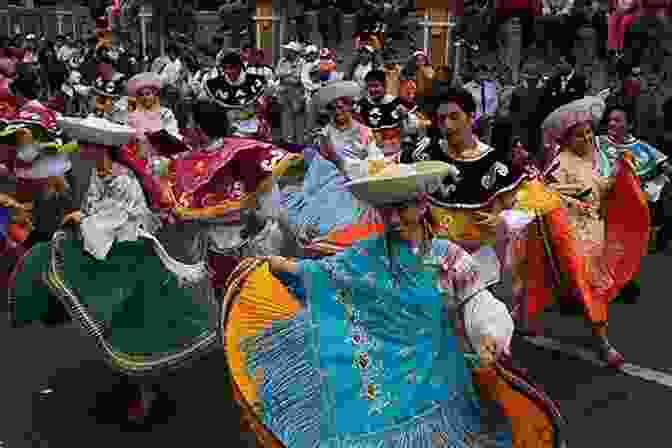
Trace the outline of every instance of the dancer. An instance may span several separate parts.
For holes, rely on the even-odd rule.
[[[524,326],[554,301],[566,306],[578,304],[591,326],[601,358],[611,367],[620,367],[625,359],[611,344],[608,338],[608,306],[638,271],[641,259],[647,247],[650,220],[647,202],[635,173],[633,157],[628,151],[623,153],[615,171],[610,177],[601,176],[599,171],[601,154],[595,146],[592,130],[593,122],[600,119],[605,109],[604,102],[600,98],[589,97],[568,104],[554,111],[544,122],[545,141],[557,145],[551,149],[558,156],[553,159],[553,168],[547,180],[548,186],[557,191],[563,205],[538,219],[527,230],[527,235],[514,244],[512,258],[518,261],[514,283],[520,309],[518,316]]]
[[[149,136],[164,131],[178,141],[182,140],[175,117],[172,111],[162,106],[159,99],[161,84],[159,76],[151,72],[146,72],[134,76],[128,81],[127,88],[129,103],[134,110],[128,112],[125,124],[136,129],[137,135],[134,143],[122,147],[120,156],[135,172],[140,178],[151,199],[151,206],[157,209],[169,209],[174,207],[175,199],[172,195],[167,180],[159,177],[156,172],[160,154],[160,148],[155,147]]]
[[[381,70],[373,70],[365,76],[366,88],[366,95],[355,104],[354,113],[357,120],[367,126],[372,130],[376,143],[383,151],[386,156],[396,155],[400,150],[402,133],[408,125],[407,119],[409,114],[407,109],[401,104],[401,100],[397,97],[385,94],[386,74]]]
[[[273,312],[254,314],[261,325],[243,321],[230,322],[238,332],[225,332],[228,361],[244,399],[246,412],[265,426],[252,423],[265,445],[292,448],[323,446],[426,446],[505,447],[542,444],[538,435],[520,433],[516,428],[536,426],[522,400],[515,416],[507,411],[480,412],[488,400],[474,394],[474,380],[487,390],[497,389],[496,363],[507,350],[514,327],[505,305],[487,291],[488,282],[480,276],[474,259],[450,241],[435,239],[426,220],[427,202],[422,196],[437,186],[453,168],[446,164],[429,162],[406,166],[392,165],[376,175],[350,182],[352,193],[378,209],[385,218],[385,234],[358,243],[335,256],[317,260],[295,261],[276,256],[267,257],[271,270],[281,279],[286,278],[298,300],[288,299],[285,287],[276,285]],[[472,346],[479,355],[473,361],[479,373],[493,373],[484,383],[472,378],[460,341]],[[232,303],[241,273],[236,274],[225,302],[226,310],[235,314],[237,303]],[[464,325],[465,334],[460,337],[444,318],[447,314]],[[239,300],[261,301],[265,297],[250,298],[255,292],[243,290]],[[264,274],[260,269],[246,278],[250,281]],[[235,318],[253,319],[253,313],[242,313]]]
[[[299,240],[308,246],[318,238],[326,236],[337,227],[357,223],[368,208],[359,203],[344,186],[347,177],[360,177],[368,171],[368,160],[375,160],[384,165],[384,154],[376,144],[369,128],[353,119],[352,113],[354,100],[360,93],[359,85],[351,81],[338,81],[329,84],[321,89],[314,98],[314,107],[328,109],[329,123],[317,131],[315,142],[319,149],[309,146],[304,149],[303,160],[305,175],[301,186],[297,187],[291,185],[283,188],[283,197],[287,212],[286,223],[296,233]]]
[[[474,135],[473,126],[476,110],[476,103],[471,93],[464,89],[442,84],[437,86],[435,96],[427,101],[426,107],[434,117],[428,137],[423,138],[418,146],[402,152],[400,159],[404,164],[428,160],[444,161],[454,166],[459,175],[449,178],[432,196],[432,215],[437,235],[448,238],[478,257],[485,269],[490,270],[491,275],[498,277],[500,269],[506,267],[507,260],[506,251],[515,229],[524,224],[516,222],[503,212],[516,207],[516,196],[526,185],[525,181],[533,178],[533,173],[526,169],[525,151],[509,148],[494,148],[482,142]]]
[[[268,85],[265,77],[245,72],[240,54],[233,52],[220,53],[217,58],[218,66],[204,75],[199,88],[199,98],[213,101],[226,109],[229,123],[235,136],[270,140],[272,131],[268,114],[269,95],[274,92],[274,87]]]
[[[134,387],[128,398],[127,419],[137,423],[145,422],[158,395],[153,383],[160,372],[180,367],[215,347],[217,342],[216,327],[217,304],[209,282],[205,260],[192,264],[184,264],[170,257],[153,234],[159,225],[149,208],[140,183],[130,170],[116,162],[115,147],[100,146],[108,129],[101,126],[86,143],[96,145],[99,157],[91,175],[91,182],[82,209],[67,216],[64,223],[77,225],[81,238],[67,231],[59,231],[50,242],[37,244],[18,265],[10,282],[9,296],[12,321],[16,325],[27,324],[41,319],[48,310],[54,294],[73,319],[93,338],[110,365],[125,374]]]

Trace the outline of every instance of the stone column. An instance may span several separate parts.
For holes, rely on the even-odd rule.
[[[23,5],[26,8],[35,8],[35,4],[34,0],[24,0]]]
[[[511,21],[508,34],[509,36],[508,42],[509,52],[508,65],[511,70],[512,80],[514,84],[518,84],[521,60],[522,46],[522,26],[519,17],[514,17]]]
[[[140,22],[141,44],[143,61],[145,56],[147,56],[147,47],[148,43],[147,28],[147,19],[151,17],[151,13],[147,9],[147,7],[143,5],[141,9],[140,16]]]
[[[424,16],[422,21],[423,33],[423,49],[425,53],[429,52],[431,48],[431,22],[429,10],[425,8],[424,12]]]
[[[273,61],[273,65],[276,65],[280,58],[284,57],[284,50],[282,46],[285,42],[287,38],[288,21],[288,17],[287,8],[281,6],[276,9],[276,15],[279,15],[278,25],[277,42],[274,43],[277,44],[278,51],[276,55],[274,55]]]
[[[11,15],[8,6],[8,0],[0,0],[0,33],[4,31],[1,30],[6,30],[8,36],[11,35]]]
[[[454,14],[448,11],[448,18],[446,32],[446,64],[449,66],[454,65],[455,55],[454,46],[454,42],[455,30],[458,24],[456,18]]]
[[[57,29],[57,35],[59,35],[63,34],[63,26],[64,12],[62,11],[56,11]]]

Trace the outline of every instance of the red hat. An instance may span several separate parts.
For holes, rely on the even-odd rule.
[[[22,107],[17,113],[15,118],[11,120],[11,124],[34,126],[38,126],[46,130],[51,136],[56,137],[61,133],[57,125],[56,116],[53,112],[43,105],[35,101],[31,101]]]
[[[27,50],[24,48],[11,47],[7,49],[7,51],[12,59],[23,60],[24,57]]]
[[[7,78],[13,78],[16,74],[16,63],[14,60],[7,58],[0,58],[0,74]]]
[[[97,65],[96,73],[97,77],[104,79],[106,81],[112,80],[115,70],[111,64],[101,63]]]
[[[56,95],[49,97],[45,105],[50,109],[59,113],[64,114],[66,106],[64,97],[61,95]]]
[[[96,18],[96,32],[106,31],[110,31],[110,26],[108,17],[104,16],[103,16]]]

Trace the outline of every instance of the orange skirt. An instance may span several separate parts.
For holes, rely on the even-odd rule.
[[[566,209],[558,208],[537,218],[529,227],[526,238],[515,242],[512,246],[513,257],[520,262],[514,267],[514,283],[523,284],[520,298],[523,312],[521,318],[532,319],[554,302],[581,304],[589,320],[594,323],[607,322],[607,305],[617,297],[619,292],[639,271],[641,259],[647,250],[650,220],[647,202],[639,186],[639,181],[629,169],[620,169],[611,192],[605,200],[605,213],[606,229],[604,241],[589,244],[575,241]]]
[[[246,368],[245,355],[239,346],[242,339],[255,335],[271,326],[275,321],[289,319],[303,307],[285,285],[271,273],[267,263],[251,258],[242,262],[230,277],[223,302],[221,328],[227,365],[229,369],[233,394],[241,409],[241,429],[254,432],[260,446],[267,448],[285,448],[283,444],[261,421],[259,399],[257,391],[263,372],[249,373]],[[565,423],[554,403],[519,371],[503,362],[492,369],[474,369],[472,377],[483,400],[495,400],[511,421],[514,446],[531,446],[539,448],[561,448],[563,441]]]

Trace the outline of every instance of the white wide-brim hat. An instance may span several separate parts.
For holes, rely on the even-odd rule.
[[[295,41],[292,41],[288,43],[283,45],[282,44],[282,48],[293,51],[298,52],[302,52],[303,48],[303,46],[299,43]]]
[[[548,115],[541,125],[545,143],[559,143],[566,135],[569,129],[578,124],[583,123],[590,122],[594,125],[598,124],[601,120],[606,110],[606,104],[604,100],[597,96],[587,96],[581,99],[573,101],[558,108]]]
[[[323,107],[329,104],[338,98],[344,97],[357,98],[362,95],[362,88],[357,82],[351,81],[345,81],[337,80],[339,81],[334,81],[321,88],[315,95],[314,100],[316,107]]]
[[[439,188],[447,176],[451,175],[455,169],[453,165],[439,161],[424,161],[411,164],[393,164],[387,167],[377,174],[351,181],[346,184],[354,196],[363,201],[377,207],[398,205],[411,202],[423,194],[431,194]]]
[[[145,73],[140,73],[132,77],[128,82],[127,86],[127,90],[128,96],[132,97],[137,96],[139,92],[143,89],[148,88],[152,88],[158,92],[161,90],[162,84],[160,76],[158,74],[151,72],[143,72]]]
[[[79,141],[95,144],[116,147],[130,143],[137,133],[136,129],[128,126],[117,124],[105,119],[94,117],[80,118],[63,116],[57,118],[57,124],[67,135]]]

